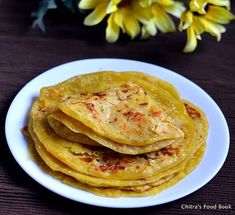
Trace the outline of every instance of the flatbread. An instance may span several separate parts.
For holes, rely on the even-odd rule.
[[[100,147],[104,146],[122,154],[129,154],[133,155],[156,151],[169,145],[176,143],[182,142],[182,138],[169,139],[155,142],[157,143],[150,144],[143,146],[134,146],[123,144],[116,142],[97,134],[88,127],[76,120],[70,117],[61,111],[59,110],[48,116],[48,122],[55,132],[57,134],[63,138],[71,141],[89,145],[100,146]]]
[[[202,158],[206,148],[206,141],[208,129],[208,123],[205,115],[202,110],[190,102],[182,99],[176,89],[168,83],[142,73],[132,72],[99,72],[75,77],[53,86],[41,89],[40,95],[32,105],[28,122],[29,136],[32,140],[35,151],[39,157],[38,162],[47,172],[65,183],[98,195],[114,197],[127,196],[143,196],[154,195],[178,182],[192,171],[199,163]],[[117,114],[117,111],[112,111],[117,107],[121,109],[121,114],[126,113],[125,104],[135,112],[140,112],[145,115],[144,123],[151,121],[149,115],[152,107],[163,113],[162,118],[157,115],[159,124],[155,123],[156,127],[168,122],[166,133],[162,132],[156,137],[144,126],[140,124],[139,137],[134,131],[131,135],[121,131],[120,126],[115,125],[110,127],[105,124],[113,117],[108,117],[103,127],[91,118],[85,106],[77,106],[78,103],[95,102],[95,97],[100,97],[104,93],[114,95],[108,97],[109,103],[115,103],[114,107],[107,109],[103,117]],[[120,125],[128,124],[128,129],[138,130],[137,125],[126,121]],[[124,102],[118,105],[116,95],[122,96]],[[138,102],[148,103],[148,107],[137,106]],[[99,107],[100,104],[106,104],[99,101],[95,107]],[[117,94],[124,89],[125,95]],[[102,127],[104,133],[97,132]],[[130,101],[125,100],[129,95]],[[71,107],[74,102],[76,108]],[[79,110],[81,115],[77,117]],[[69,113],[72,108],[73,114]],[[88,124],[87,120],[93,122]],[[143,136],[141,130],[145,131]],[[99,113],[103,112],[98,108]]]
[[[107,89],[107,90],[94,93],[81,93],[69,97],[64,101],[60,103],[59,108],[66,114],[86,126],[95,133],[106,138],[118,143],[134,146],[145,146],[163,140],[183,138],[184,134],[182,130],[175,125],[174,125],[172,117],[164,111],[164,106],[152,99],[145,90],[138,85],[132,82],[128,82],[119,86],[114,86]]]
[[[81,144],[75,144],[60,137],[56,134],[47,121],[48,116],[58,110],[58,106],[69,97],[67,95],[75,95],[81,92],[81,87],[87,82],[87,90],[91,92],[91,78],[97,92],[103,91],[103,84],[101,83],[104,73],[95,73],[88,75],[80,76],[69,80],[58,85],[42,89],[39,99],[34,104],[32,108],[31,115],[33,123],[33,129],[39,140],[43,144],[47,151],[67,165],[76,170],[84,174],[100,177],[131,179],[136,179],[150,176],[162,171],[176,164],[184,159],[191,147],[190,142],[193,136],[194,128],[194,124],[185,112],[185,108],[183,104],[168,93],[163,90],[165,89],[153,89],[154,87],[145,83],[143,85],[145,91],[151,95],[157,98],[157,101],[166,107],[170,106],[167,114],[171,116],[174,120],[174,124],[180,128],[185,134],[182,142],[170,145],[171,155],[166,156],[162,156],[160,152],[141,155],[135,157],[131,156],[126,156],[122,154],[116,154],[112,151],[105,150],[103,151],[90,149]],[[109,157],[114,163],[118,160],[120,161],[116,166],[107,161],[106,157]],[[118,76],[119,78],[120,73],[107,73],[110,75],[107,78]],[[104,81],[104,85],[108,85],[106,79]],[[111,81],[107,87],[109,88],[112,83]],[[127,157],[130,162],[126,162],[126,157]],[[97,158],[96,154],[102,154]],[[85,160],[90,160],[90,162],[83,161]],[[118,82],[116,78],[114,82]],[[89,158],[85,159],[84,156]]]

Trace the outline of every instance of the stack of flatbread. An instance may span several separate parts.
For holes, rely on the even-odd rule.
[[[191,103],[182,99],[176,89],[169,83],[143,73],[135,72],[107,72],[93,73],[77,76],[53,86],[42,88],[39,96],[33,104],[29,115],[28,128],[29,139],[38,156],[37,161],[47,172],[65,183],[99,195],[115,197],[124,196],[142,196],[153,195],[175,184],[191,172],[199,163],[204,153],[208,127],[207,120],[203,112],[197,107]]]

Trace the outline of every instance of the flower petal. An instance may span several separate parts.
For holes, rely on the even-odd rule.
[[[152,2],[156,2],[158,5],[163,6],[173,6],[174,3],[176,3],[172,0],[156,0]]]
[[[87,9],[93,9],[95,8],[102,3],[108,0],[81,0],[78,5],[79,8],[82,9],[86,10]]]
[[[205,32],[207,32],[211,34],[211,35],[216,37],[218,42],[219,41],[221,40],[221,33],[224,33],[226,31],[225,27],[221,25],[210,21],[202,17],[199,18],[200,21],[203,25]]]
[[[120,0],[111,0],[108,5],[106,11],[107,14],[110,14],[116,11],[117,11],[118,7],[118,4],[122,1]]]
[[[205,8],[207,5],[207,1],[205,0],[191,0],[189,4],[189,7],[192,12],[196,12],[200,14],[206,14],[206,12]]]
[[[154,5],[153,7],[152,5],[152,9],[154,17],[154,21],[157,27],[160,31],[164,33],[169,32],[175,31],[175,25],[174,23],[168,14],[163,11],[158,5]]]
[[[150,6],[152,4],[152,0],[138,0],[138,4],[142,7],[144,8]]]
[[[190,26],[187,30],[187,42],[185,47],[183,51],[183,52],[187,53],[192,52],[196,49],[197,45],[197,40],[194,30],[192,26]]]
[[[230,0],[207,0],[208,3],[219,6],[223,6],[227,8],[229,11],[230,9]]]
[[[131,8],[132,12],[131,10],[132,14],[134,14],[137,19],[143,23],[145,23],[145,21],[149,21],[152,17],[151,11],[150,7],[148,7],[144,8],[140,6],[137,4],[133,4]]]
[[[104,18],[106,15],[106,9],[107,5],[108,4],[104,3],[96,7],[94,11],[92,12],[85,18],[84,23],[84,24],[88,26],[92,26],[97,24],[101,22]]]
[[[117,41],[119,37],[120,29],[118,25],[116,24],[114,20],[115,14],[111,14],[108,19],[108,25],[106,29],[106,40],[111,43],[113,43]]]
[[[146,27],[144,26],[142,26],[141,31],[141,37],[139,38],[144,39],[146,39],[150,37],[150,35],[146,29]]]
[[[120,8],[116,14],[115,12],[114,21],[116,24],[117,25],[122,29],[123,33],[125,33],[124,23],[125,17],[125,10],[121,9]]]
[[[210,5],[208,8],[207,15],[206,13],[205,18],[213,22],[215,22],[221,24],[228,24],[230,21],[235,19],[235,17],[231,12],[224,8],[223,7],[213,6]]]
[[[162,7],[164,10],[165,11],[170,14],[178,18],[180,17],[185,10],[184,4],[180,2],[178,2],[176,1],[173,5],[169,6],[162,6]]]
[[[188,27],[192,25],[193,21],[193,13],[190,11],[186,11],[184,12],[183,12],[180,19],[179,30],[181,31],[187,29]]]
[[[148,36],[155,36],[157,33],[157,29],[155,24],[153,20],[151,20],[148,22],[143,26],[148,34],[150,35]]]
[[[140,32],[140,25],[136,18],[130,14],[126,13],[125,17],[124,26],[126,32],[133,40]]]
[[[192,25],[193,28],[196,36],[199,37],[200,37],[200,33],[201,35],[204,31],[204,28],[202,24],[196,15],[195,17],[194,15],[194,19]]]

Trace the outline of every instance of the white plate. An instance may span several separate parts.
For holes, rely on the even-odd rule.
[[[226,158],[229,147],[229,130],[225,119],[220,109],[207,93],[192,82],[178,74],[158,66],[146,63],[131,60],[115,59],[88,59],[64,64],[49,70],[36,77],[26,85],[21,90],[14,99],[7,114],[5,128],[6,137],[11,152],[18,163],[30,176],[43,186],[56,193],[69,199],[88,204],[107,207],[124,208],[130,208],[151,206],[166,203],[183,197],[195,191],[203,186],[213,178],[222,166]],[[64,184],[42,171],[39,167],[31,158],[26,141],[20,130],[26,123],[27,115],[32,103],[33,99],[38,96],[40,88],[55,84],[76,75],[103,70],[122,71],[140,71],[160,78],[166,80],[174,85],[180,92],[183,98],[190,100],[201,108],[207,115],[209,122],[209,133],[207,143],[207,149],[200,165],[189,175],[177,184],[155,196],[143,197],[119,198],[109,198],[97,196],[85,191],[80,190]]]

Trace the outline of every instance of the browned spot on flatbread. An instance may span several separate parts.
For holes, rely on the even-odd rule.
[[[189,115],[192,119],[197,119],[201,118],[201,115],[196,109],[189,105],[185,103],[184,104]]]

